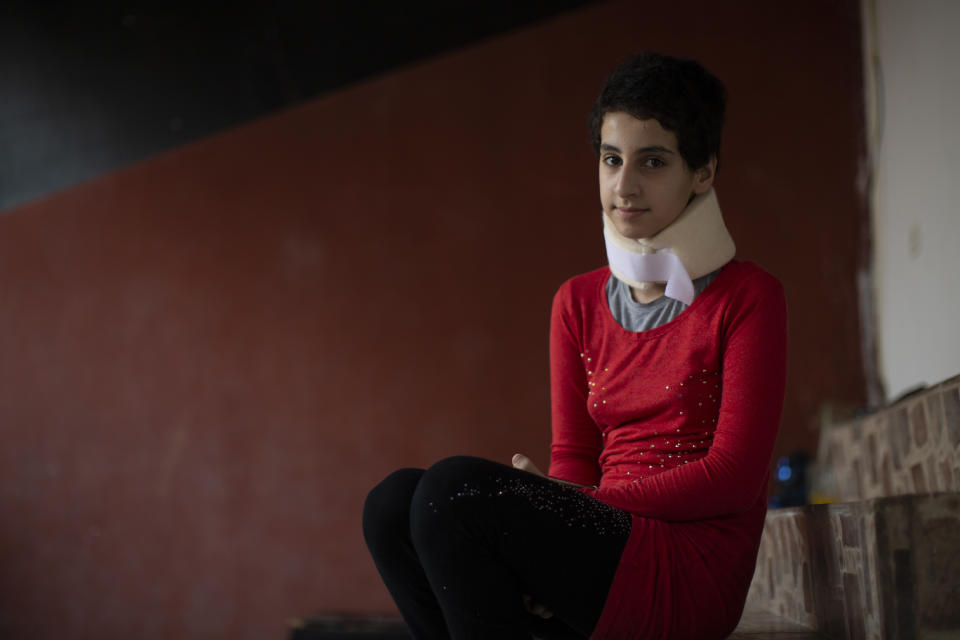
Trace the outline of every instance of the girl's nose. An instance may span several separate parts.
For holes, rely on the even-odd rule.
[[[624,166],[618,174],[614,187],[616,195],[620,197],[626,197],[638,195],[640,188],[639,182],[633,172],[628,170]]]

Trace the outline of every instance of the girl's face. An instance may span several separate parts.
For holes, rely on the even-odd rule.
[[[654,119],[640,120],[625,112],[610,112],[605,115],[601,129],[599,176],[600,197],[603,209],[621,235],[632,239],[646,238],[656,235],[675,220],[685,208],[693,195],[706,192],[712,184],[716,162],[715,157],[701,169],[691,170],[680,155],[675,134],[665,129]]]

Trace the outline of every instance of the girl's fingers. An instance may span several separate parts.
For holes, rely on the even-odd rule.
[[[514,467],[538,475],[542,476],[544,475],[533,463],[528,457],[518,453],[513,456],[512,462]]]

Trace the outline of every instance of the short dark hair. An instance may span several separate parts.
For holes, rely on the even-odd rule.
[[[640,119],[656,119],[663,127],[676,135],[680,154],[690,168],[697,169],[707,164],[713,155],[719,156],[726,104],[726,90],[722,82],[696,61],[672,57],[649,51],[634,56],[613,71],[596,100],[589,117],[590,135],[595,152],[599,154],[601,126],[606,113],[621,111]]]

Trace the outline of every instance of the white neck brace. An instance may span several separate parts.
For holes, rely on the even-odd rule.
[[[604,233],[609,265],[612,273],[619,279],[632,287],[644,290],[659,282],[666,282],[665,295],[690,305],[695,291],[691,280],[713,272],[728,262],[735,256],[735,245],[724,224],[714,190],[710,188],[707,192],[696,196],[675,221],[654,236],[648,238],[630,239],[619,233],[607,215],[603,213]]]

